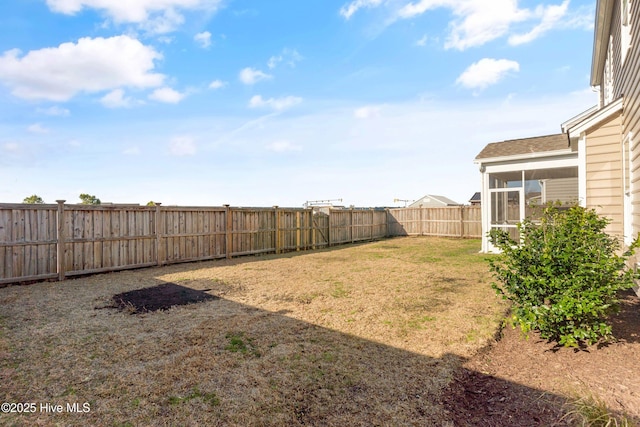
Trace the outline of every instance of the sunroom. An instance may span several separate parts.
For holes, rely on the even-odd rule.
[[[527,217],[535,221],[541,212],[540,206],[557,201],[565,204],[577,202],[579,197],[578,153],[576,144],[571,144],[567,134],[562,133],[552,135],[490,143],[479,153],[473,162],[479,165],[482,182],[482,252],[496,252],[488,237],[488,233],[493,229],[501,229],[509,233],[515,241],[519,238],[517,224]]]

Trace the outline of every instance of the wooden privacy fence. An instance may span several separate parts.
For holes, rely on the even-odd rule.
[[[389,209],[389,236],[418,235],[448,237],[481,238],[482,234],[480,206],[452,206],[448,207],[428,208],[413,208]]]
[[[120,205],[68,205],[59,200],[57,205],[0,204],[0,284],[51,279],[62,280],[66,277],[143,267],[265,253],[276,253],[324,248],[329,246],[403,235],[423,235],[461,237],[481,237],[479,207],[377,209],[333,209],[325,213],[311,209],[282,208],[192,207]]]

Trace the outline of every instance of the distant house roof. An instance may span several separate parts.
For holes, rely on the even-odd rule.
[[[471,198],[470,198],[469,202],[472,203],[477,202],[481,202],[481,192],[475,192]]]
[[[488,144],[476,157],[476,160],[481,159],[496,158],[554,151],[566,151],[570,148],[566,133],[557,134],[535,137],[502,141]]]
[[[409,207],[430,206],[432,207],[437,206],[458,206],[458,203],[446,197],[437,195],[428,195],[430,194],[424,196],[412,203]]]

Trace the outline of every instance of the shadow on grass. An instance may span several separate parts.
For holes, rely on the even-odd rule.
[[[295,346],[297,354],[289,355],[295,362],[292,366],[300,371],[292,374],[299,377],[293,384],[281,383],[277,376],[268,379],[271,389],[294,387],[273,398],[280,403],[288,425],[337,425],[342,422],[368,424],[377,420],[382,423],[395,420],[401,425],[502,426],[568,426],[570,421],[561,419],[567,410],[565,398],[460,367],[466,360],[454,354],[446,354],[441,358],[431,358],[366,340],[288,317],[288,311],[268,312],[212,296],[205,290],[196,290],[173,283],[164,283],[159,285],[114,295],[113,300],[121,310],[131,310],[133,314],[143,314],[182,305],[218,300],[223,304],[231,304],[245,319],[242,331],[225,335],[245,342],[254,350],[240,353],[255,354],[255,358],[268,357],[269,351],[278,349],[278,345]],[[453,380],[441,395],[432,389],[430,374],[453,367]],[[212,320],[198,326],[205,331],[226,330],[225,322]],[[249,381],[259,385],[261,372],[251,372],[228,382]],[[376,413],[380,403],[388,408],[388,413]],[[260,407],[266,404],[258,399],[250,404]],[[434,413],[433,406],[444,408],[441,414]],[[295,331],[296,340],[290,343],[290,331]],[[262,418],[260,422],[270,426],[270,420]],[[312,366],[305,363],[308,357],[313,360]],[[340,408],[338,412],[325,409],[332,407]],[[203,336],[196,342],[204,342],[208,337]],[[319,344],[328,342],[330,350]],[[265,337],[271,343],[265,348]],[[280,425],[273,419],[273,425]]]
[[[74,401],[92,401],[92,412],[85,414],[9,414],[8,422],[29,421],[31,425],[118,425],[229,425],[292,426],[395,425],[420,426],[571,426],[569,419],[562,419],[566,409],[563,397],[462,367],[466,359],[452,353],[434,358],[310,323],[293,317],[285,310],[274,312],[212,295],[210,290],[199,290],[169,282],[112,296],[115,307],[145,314],[144,323],[127,316],[112,316],[92,311],[68,331],[87,336],[81,343],[45,347],[31,339],[32,353],[21,353],[21,343],[15,342],[15,355],[0,359],[0,369],[5,364],[13,368],[1,372],[5,400],[21,401],[26,383],[38,399],[62,404],[70,400],[54,390],[72,388]],[[13,304],[28,301],[29,291],[14,302],[0,306],[0,316],[11,318]],[[70,354],[74,355],[74,368],[61,377],[54,375]],[[17,324],[3,328],[12,335],[20,335],[23,325]],[[48,321],[68,325],[66,314]],[[126,326],[132,335],[120,335],[118,327]],[[39,364],[37,370],[29,371],[35,362]],[[37,360],[29,360],[28,354],[37,355]],[[103,321],[114,328],[102,328]],[[47,358],[39,357],[47,349]]]

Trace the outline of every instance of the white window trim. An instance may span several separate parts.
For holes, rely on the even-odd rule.
[[[613,83],[613,37],[614,36],[610,35],[609,40],[609,44],[605,61],[604,69],[603,84],[603,91],[602,95],[603,99],[603,106],[607,106],[609,104],[613,101],[614,84]]]
[[[631,18],[631,10],[632,4],[631,0],[622,0],[620,4],[621,24],[621,63],[623,66],[628,52],[630,48],[631,36]]]
[[[623,202],[623,227],[624,243],[629,246],[633,240],[633,203],[632,205],[633,187],[632,150],[634,141],[632,132],[629,132],[623,139],[622,145],[623,163]],[[626,168],[624,165],[626,162]]]

